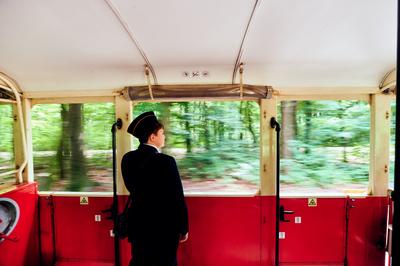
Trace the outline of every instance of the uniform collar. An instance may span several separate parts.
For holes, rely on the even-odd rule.
[[[160,153],[161,153],[161,150],[157,147],[154,145],[146,143],[144,143],[142,144],[153,148],[156,149],[157,152]]]

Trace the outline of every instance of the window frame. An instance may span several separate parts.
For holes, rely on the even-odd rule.
[[[45,92],[36,94],[34,93],[32,94],[38,98],[30,98],[29,100],[30,104],[29,109],[29,116],[26,116],[31,124],[31,111],[35,105],[46,104],[79,104],[102,103],[113,103],[114,105],[115,119],[117,119],[115,97],[111,95],[115,94],[117,93],[100,91],[101,92],[95,92],[90,94],[96,95],[100,94],[100,96],[94,96],[83,94],[82,97],[76,96],[72,97],[67,94],[65,95],[61,94],[62,97],[56,97],[53,93]],[[101,192],[79,191],[81,192],[69,191],[52,191],[38,190],[39,195],[60,195],[75,196],[80,195],[101,196],[112,196],[114,191]],[[30,161],[32,166],[32,182],[36,181],[33,170],[34,169],[33,158],[33,154],[32,131],[30,126],[28,138],[30,143],[30,149],[31,151],[28,155]],[[81,92],[77,92],[77,94],[81,94]],[[29,97],[33,95],[28,94]]]
[[[165,100],[161,100],[147,101],[149,100],[141,101],[130,101],[132,109],[132,117],[134,110],[135,106],[139,104],[152,102],[153,103],[163,103],[168,102],[173,103],[196,102],[239,102],[244,101],[249,102],[253,102],[257,103],[259,107],[260,125],[259,136],[260,134],[260,156],[258,157],[259,161],[259,165],[260,169],[258,177],[258,186],[257,190],[253,193],[234,193],[220,192],[216,191],[211,193],[193,192],[183,192],[188,196],[204,196],[208,197],[213,196],[221,197],[219,196],[236,197],[252,197],[261,194],[262,188],[263,173],[262,169],[264,164],[261,157],[263,153],[262,150],[262,143],[261,145],[262,139],[261,128],[263,124],[262,121],[262,107],[261,100],[249,99],[241,99],[233,98],[231,99],[181,99]],[[128,133],[130,140],[134,138]]]
[[[275,188],[276,176],[274,165],[276,165],[275,146],[275,136],[269,125],[269,118],[277,116],[276,107],[278,102],[286,100],[363,100],[371,104],[372,99],[378,95],[395,99],[395,94],[383,95],[377,87],[317,87],[313,88],[303,87],[275,87],[272,99],[259,100],[261,110],[260,127],[260,164],[260,188],[259,195],[266,196],[276,196],[276,190]],[[42,103],[88,103],[89,101],[100,102],[114,102],[116,118],[121,118],[124,123],[122,128],[117,131],[117,164],[120,164],[123,154],[132,150],[130,137],[125,134],[127,127],[132,119],[132,106],[136,102],[123,99],[119,90],[110,90],[106,91],[97,91],[83,92],[81,91],[60,93],[55,91],[51,92],[46,92],[24,93],[25,98],[24,101],[31,105]],[[118,174],[117,179],[117,192],[120,196],[129,194],[124,185],[120,171],[117,170]],[[387,187],[381,185],[379,190],[371,191],[367,194],[377,196],[387,195]],[[370,187],[380,183],[374,176],[376,174],[370,172]],[[379,152],[374,157],[387,157],[389,161],[389,151],[387,154],[375,147]],[[378,163],[372,157],[370,160],[370,169]],[[27,143],[31,142],[31,138],[28,127],[27,132]],[[30,116],[26,114],[30,112],[25,106],[25,117],[30,121]],[[28,152],[28,162],[33,160],[31,152]],[[328,195],[329,196],[346,197],[347,195]],[[378,104],[377,110],[383,104]],[[371,110],[371,117],[375,115]],[[263,168],[271,171],[262,171]],[[373,123],[371,123],[371,130],[372,132]],[[309,195],[297,195],[306,197]],[[377,130],[375,125],[374,131]],[[319,195],[325,197],[327,195]],[[31,180],[33,181],[33,174]]]

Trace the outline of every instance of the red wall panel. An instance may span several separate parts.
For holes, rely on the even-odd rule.
[[[52,198],[49,196],[39,196],[39,211],[40,223],[39,232],[41,252],[41,264],[46,265],[53,265],[55,258],[54,254],[53,235],[53,230],[54,230],[52,222]]]
[[[189,212],[190,227],[189,240],[180,246],[180,265],[200,266],[211,265],[236,265],[240,266],[249,265],[260,265],[260,197],[189,197],[187,201]]]
[[[286,238],[280,240],[280,262],[316,262],[320,263],[331,262],[343,262],[344,255],[345,223],[345,198],[335,199],[317,198],[317,207],[308,207],[308,201],[305,197],[304,199],[281,199],[281,203],[285,208],[285,210],[294,210],[295,214],[286,216],[292,222],[280,222],[280,231],[285,232]],[[297,215],[303,220],[300,224],[296,224],[294,220]]]
[[[179,266],[236,265],[273,265],[275,254],[275,197],[187,197],[190,226],[189,240],[180,246],[178,256]],[[286,238],[281,240],[280,255],[281,263],[318,263],[323,264],[344,263],[346,198],[318,198],[318,207],[308,207],[306,198],[295,199],[281,199],[281,203],[288,210],[297,212],[286,217],[293,220],[297,216],[302,217],[302,224],[281,223],[281,231],[286,233]],[[104,214],[101,222],[94,222],[94,215],[111,206],[112,197],[89,197],[89,205],[79,205],[79,197],[65,197],[55,196],[54,200],[56,249],[57,259],[65,261],[100,261],[109,262],[113,260],[113,239],[109,234],[113,222],[104,220]],[[384,222],[386,218],[386,198],[368,198],[355,200],[356,208],[351,208],[349,228],[349,265],[381,265],[384,252],[380,247],[383,238]],[[50,261],[52,252],[51,245],[52,244],[50,207],[44,195],[40,202],[42,230],[42,245],[44,261]],[[128,265],[130,257],[130,245],[125,239],[121,244],[121,257],[122,265]],[[125,202],[120,199],[120,210]]]
[[[275,211],[276,197],[272,196],[262,196],[261,199],[261,247],[260,245],[261,253],[261,265],[269,266],[270,265],[274,265],[275,259],[275,228],[276,218]]]
[[[373,266],[384,265],[385,259],[385,244],[386,224],[386,220],[388,201],[387,197],[369,197],[364,199],[357,199],[351,204],[355,207],[350,209],[349,218],[350,216],[349,227],[349,261],[348,259],[349,265],[360,266]]]
[[[113,237],[110,236],[110,231],[112,228],[112,221],[105,218],[109,215],[102,214],[101,211],[105,209],[110,208],[112,199],[108,197],[89,197],[89,205],[80,205],[80,197],[58,197],[53,197],[54,203],[55,235],[56,248],[55,251],[57,260],[72,259],[107,261],[111,261],[114,259],[113,252]],[[101,222],[95,222],[95,215],[101,215]]]
[[[39,265],[39,250],[38,227],[37,204],[37,187],[36,183],[19,185],[17,188],[9,192],[0,195],[3,198],[10,198],[18,203],[20,210],[20,215],[18,223],[10,235],[12,237],[17,237],[19,242],[13,242],[6,240],[0,243],[0,265],[5,266]]]
[[[286,209],[295,211],[294,215],[287,215],[285,216],[293,221],[286,223],[281,223],[280,231],[286,233],[286,238],[280,240],[280,261],[284,263],[343,263],[345,254],[346,209],[346,198],[329,199],[325,198],[317,198],[317,207],[308,207],[307,197],[303,199],[281,199],[281,203]],[[354,208],[350,208],[349,219],[348,244],[348,259],[349,265],[362,266],[375,266],[384,265],[384,257],[385,253],[384,248],[387,208],[387,197],[368,197],[366,198],[358,198],[353,202]],[[302,224],[295,224],[294,220],[297,215],[302,218]]]

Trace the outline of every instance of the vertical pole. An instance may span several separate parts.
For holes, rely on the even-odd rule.
[[[394,203],[393,227],[392,238],[392,265],[400,265],[400,254],[398,251],[400,247],[400,216],[400,199],[399,195],[400,189],[400,114],[399,110],[400,106],[400,98],[398,94],[398,85],[400,81],[400,74],[399,69],[400,59],[399,55],[400,51],[399,46],[400,48],[400,25],[399,27],[400,19],[400,13],[399,9],[400,5],[400,0],[398,0],[397,3],[397,55],[396,78],[396,128],[395,145],[395,149],[394,186],[394,190],[392,195]]]
[[[119,214],[118,207],[117,185],[117,177],[116,179],[117,174],[116,151],[116,131],[122,127],[122,121],[121,119],[117,119],[117,123],[116,121],[112,126],[111,133],[112,131],[112,140],[113,162],[113,198],[112,215],[114,223],[114,227],[115,229],[118,223],[118,212]],[[115,262],[115,266],[120,266],[120,255],[119,240],[119,236],[116,231],[115,233],[114,231],[114,248]]]

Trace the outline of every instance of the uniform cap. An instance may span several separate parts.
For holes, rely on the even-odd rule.
[[[149,111],[141,114],[132,121],[127,130],[127,132],[140,139],[141,137],[145,137],[149,132],[153,132],[156,128],[159,123],[156,116],[153,111]]]

